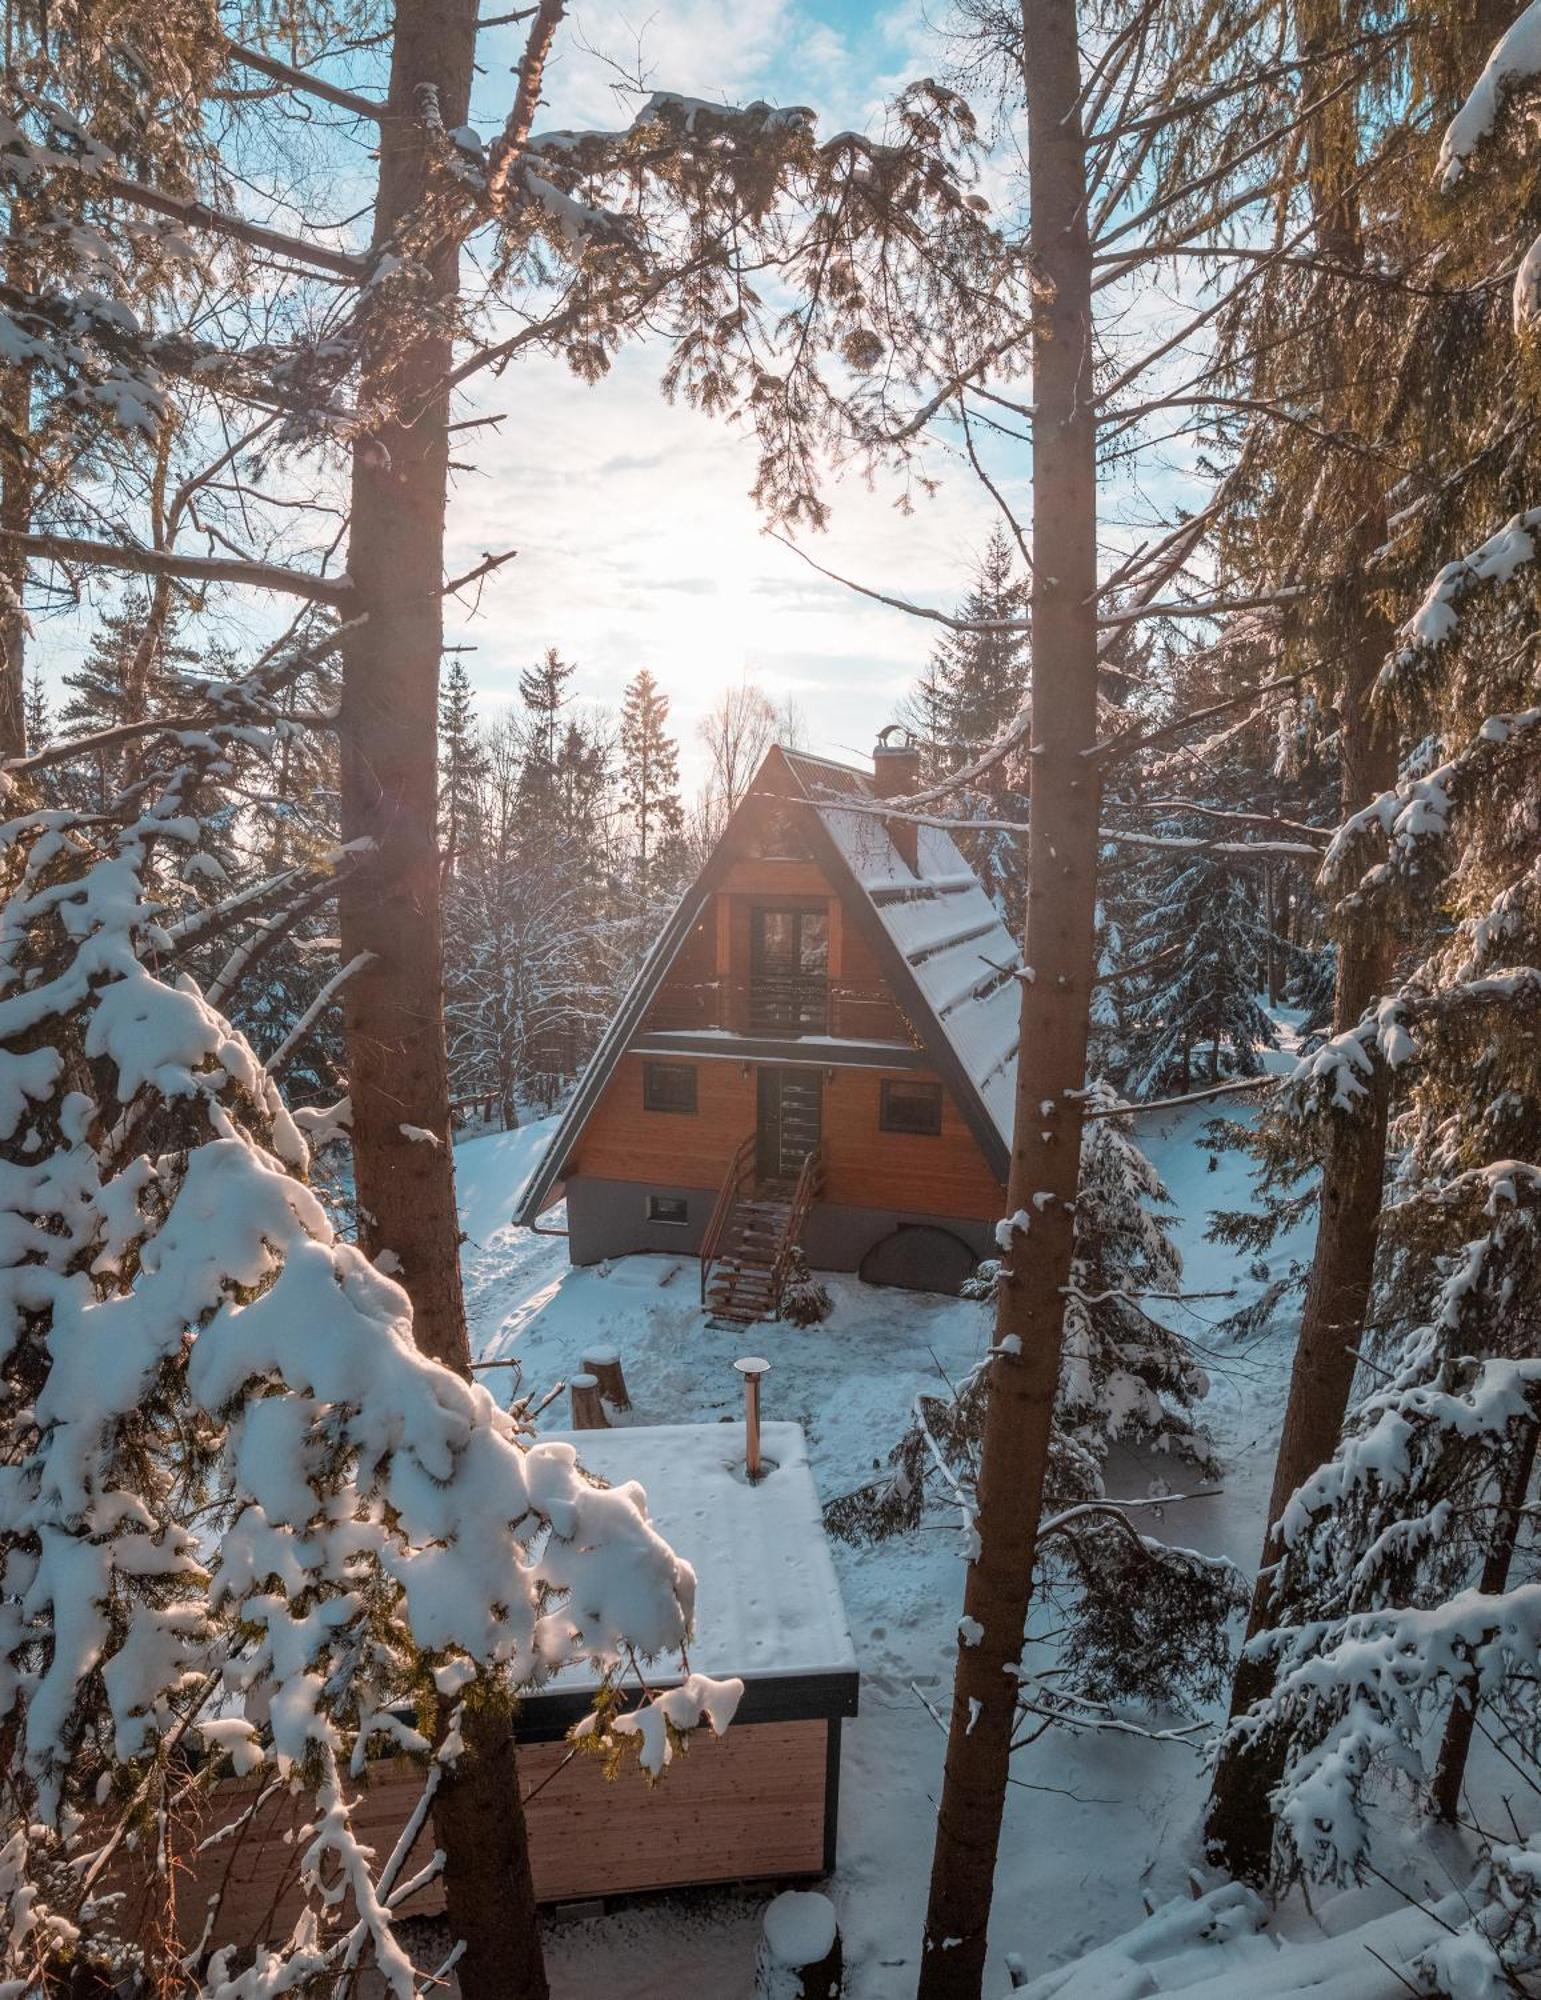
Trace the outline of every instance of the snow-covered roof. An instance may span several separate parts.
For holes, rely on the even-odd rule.
[[[856,1673],[856,1657],[822,1521],[822,1511],[800,1425],[775,1420],[762,1425],[762,1453],[776,1468],[753,1486],[744,1473],[744,1426],[734,1423],[635,1426],[567,1434],[586,1470],[615,1486],[635,1479],[646,1493],[648,1515],[661,1535],[697,1572],[695,1635],[689,1647],[690,1668],[710,1676],[751,1679]],[[565,1691],[595,1684],[585,1669],[572,1668],[552,1685]]]
[[[872,778],[861,770],[797,752],[786,752],[786,762],[834,842],[855,883],[902,960],[932,1016],[936,1031],[950,1048],[1004,1146],[1010,1148],[1020,1001],[1016,973],[1022,956],[1003,919],[950,835],[941,827],[918,825],[916,867],[912,870],[895,845],[883,816],[868,809],[879,800]],[[928,1042],[931,1021],[914,1024]]]

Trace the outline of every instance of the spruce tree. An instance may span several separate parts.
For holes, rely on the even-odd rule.
[[[1137,1097],[1261,1073],[1260,1050],[1275,1046],[1274,1025],[1256,997],[1263,971],[1260,941],[1262,918],[1256,881],[1226,860],[1197,857],[1155,889],[1156,899],[1135,929],[1136,962],[1162,961],[1143,995],[1129,1082]]]
[[[682,861],[683,812],[679,790],[678,745],[667,729],[669,703],[650,671],[643,667],[625,689],[619,727],[621,799],[629,822],[631,891],[635,909],[646,927],[654,903],[670,898],[677,888]]]
[[[934,650],[902,715],[922,744],[922,774],[928,783],[938,783],[974,762],[1018,717],[1026,695],[1031,648],[1025,625],[1029,593],[1010,542],[999,524],[994,526],[954,616],[966,629],[951,631]],[[986,888],[1018,930],[1022,915],[1025,835],[960,829],[956,839]],[[979,782],[949,794],[948,811],[958,817],[1026,819],[1028,787],[1025,731],[1020,755],[1000,760]]]
[[[464,852],[472,837],[477,809],[477,791],[484,773],[485,760],[477,732],[474,699],[468,674],[458,657],[453,657],[441,688],[439,724],[440,752],[440,852],[443,872],[447,886],[458,873]]]

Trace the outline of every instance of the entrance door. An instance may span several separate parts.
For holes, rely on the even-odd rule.
[[[752,917],[749,1010],[751,1031],[797,1035],[825,1032],[828,1007],[828,916],[823,909],[755,907]]]
[[[760,1067],[758,1078],[757,1169],[761,1182],[790,1182],[796,1179],[808,1154],[813,1151],[821,1139],[822,1074],[819,1070]]]

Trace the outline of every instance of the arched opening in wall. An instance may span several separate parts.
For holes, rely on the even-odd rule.
[[[979,1263],[978,1256],[965,1240],[945,1228],[922,1224],[901,1224],[869,1249],[859,1265],[859,1276],[866,1283],[956,1296]]]

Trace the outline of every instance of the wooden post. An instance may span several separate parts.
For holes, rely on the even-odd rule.
[[[771,1365],[764,1358],[750,1356],[739,1359],[734,1365],[745,1381],[745,1455],[746,1473],[750,1483],[757,1483],[763,1474],[760,1429],[760,1381]]]
[[[829,1898],[816,1892],[789,1891],[778,1896],[767,1906],[756,1969],[755,2000],[839,2000],[843,1990],[843,1955],[835,1909]]]
[[[614,1349],[597,1349],[584,1352],[582,1359],[582,1369],[595,1379],[602,1399],[618,1412],[629,1411],[632,1407],[619,1355]]]
[[[592,1373],[574,1373],[570,1380],[573,1429],[578,1430],[590,1430],[610,1427],[605,1411],[598,1381]]]

